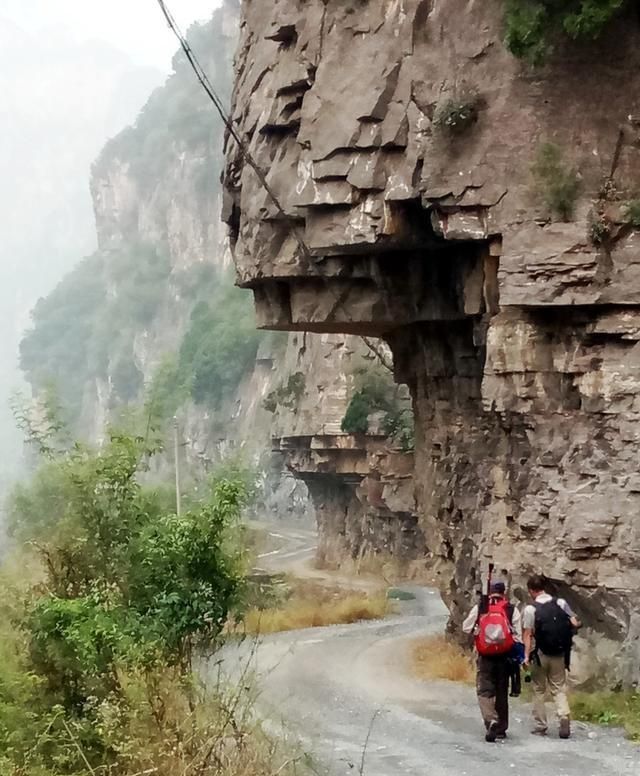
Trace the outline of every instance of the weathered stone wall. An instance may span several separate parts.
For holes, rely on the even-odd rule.
[[[630,647],[636,635],[640,585],[640,493],[635,462],[640,432],[638,393],[640,386],[640,232],[624,221],[624,202],[637,196],[640,174],[640,31],[635,14],[616,21],[598,43],[563,44],[545,67],[533,71],[510,55],[501,41],[503,0],[245,0],[236,70],[234,121],[278,197],[282,212],[267,195],[233,141],[228,140],[225,214],[231,229],[239,282],[253,289],[260,323],[268,328],[381,335],[392,347],[398,378],[411,386],[416,418],[416,492],[420,522],[456,619],[475,588],[479,563],[491,558],[518,583],[534,568],[559,581],[592,627]],[[551,219],[532,181],[532,166],[542,142],[553,142],[561,149],[565,164],[579,171],[579,195],[568,223]],[[461,135],[450,136],[433,121],[448,99],[477,95],[478,120]],[[603,245],[590,240],[590,215],[604,188],[608,197],[597,206],[606,213],[611,233]]]
[[[413,455],[402,451],[383,433],[378,412],[370,414],[368,434],[345,434],[340,427],[354,390],[355,373],[360,369],[372,368],[385,371],[377,357],[360,338],[350,335],[300,333],[290,335],[289,344],[279,366],[282,384],[286,384],[290,375],[303,376],[299,396],[283,398],[284,403],[276,410],[271,429],[274,447],[295,477],[306,484],[313,503],[318,531],[317,562],[326,567],[379,565],[394,558],[405,562],[404,570],[408,575],[419,575],[427,565],[424,539],[417,523],[413,483]],[[409,567],[405,563],[418,560]]]

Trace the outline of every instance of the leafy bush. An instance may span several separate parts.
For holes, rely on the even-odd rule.
[[[566,221],[571,220],[580,188],[580,182],[576,170],[568,167],[564,161],[562,151],[557,145],[550,143],[544,143],[539,146],[532,169],[537,194],[551,215]]]
[[[612,19],[624,9],[630,7],[632,0],[567,0],[561,3],[554,0],[505,0],[505,41],[508,48],[515,56],[526,60],[535,65],[542,63],[549,53],[554,38],[564,35],[575,40],[594,40],[598,38]]]
[[[296,372],[289,375],[287,381],[282,383],[275,389],[269,393],[263,402],[263,407],[269,412],[274,413],[280,407],[284,407],[290,409],[294,409],[298,401],[300,400],[304,393],[306,382],[304,374],[300,372]]]
[[[435,112],[433,122],[434,126],[438,131],[452,135],[462,134],[478,120],[479,101],[478,96],[469,92],[464,92],[446,100],[438,106]]]
[[[624,215],[625,221],[636,229],[640,229],[640,199],[634,199],[627,203],[624,210]]]
[[[393,440],[400,447],[403,452],[409,452],[415,449],[415,428],[413,414],[411,410],[407,408],[401,407],[396,403],[387,409],[383,421],[383,432]]]
[[[215,407],[236,390],[242,378],[255,360],[261,334],[256,330],[251,295],[227,283],[220,285],[210,304],[203,301],[193,309],[190,326],[184,337],[180,350],[178,362],[180,371],[190,377],[191,394],[195,402]]]
[[[597,246],[605,244],[611,235],[612,226],[611,222],[605,213],[595,211],[590,214],[588,228],[589,237],[592,243]]]
[[[353,434],[369,432],[369,416],[376,412],[382,412],[382,432],[397,444],[405,453],[414,449],[414,428],[413,413],[400,398],[397,387],[394,383],[390,372],[377,368],[356,369],[354,376],[356,389],[347,407],[341,426],[343,432]]]
[[[162,726],[166,697],[159,686],[167,676],[181,677],[181,702],[187,710],[195,698],[188,686],[193,650],[215,645],[232,607],[241,600],[242,557],[230,552],[226,538],[247,498],[241,483],[232,479],[218,479],[209,500],[180,517],[164,510],[163,500],[140,486],[138,476],[152,453],[139,438],[113,434],[108,444],[97,453],[76,445],[72,452],[46,465],[35,481],[33,491],[23,485],[13,498],[13,520],[23,538],[35,540],[42,563],[40,577],[20,602],[14,594],[12,611],[6,611],[12,595],[2,595],[3,622],[11,621],[15,635],[11,640],[12,662],[0,668],[0,744],[6,772],[18,772],[29,761],[35,774],[85,773],[87,768],[107,768],[123,760],[123,724],[146,717]],[[130,694],[135,683],[149,698],[147,709]],[[107,725],[106,713],[117,716]]]
[[[341,423],[341,428],[343,432],[351,434],[367,433],[369,429],[369,414],[374,411],[376,407],[364,389],[355,392],[349,403],[344,417]]]

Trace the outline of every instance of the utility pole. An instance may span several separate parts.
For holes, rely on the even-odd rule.
[[[175,415],[173,419],[174,429],[174,452],[175,474],[176,506],[176,513],[179,517],[181,514],[181,502],[180,479],[179,447],[178,428],[178,420]]]

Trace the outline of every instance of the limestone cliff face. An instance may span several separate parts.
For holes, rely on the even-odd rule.
[[[192,311],[199,300],[198,285],[216,285],[211,273],[223,273],[231,263],[226,232],[219,220],[221,197],[219,184],[222,125],[212,119],[211,107],[199,89],[181,52],[174,59],[174,73],[153,93],[135,125],[123,131],[108,143],[94,164],[90,181],[106,296],[116,298],[128,293],[132,307],[144,303],[145,287],[128,290],[127,285],[142,252],[154,252],[163,265],[161,287],[150,301],[148,314],[134,323],[130,330],[131,368],[140,376],[125,398],[119,393],[115,375],[121,355],[113,337],[108,351],[106,367],[85,384],[80,428],[92,438],[100,440],[114,411],[126,400],[139,402],[165,357],[178,351],[189,327]],[[214,43],[206,51],[206,69],[220,91],[228,90],[228,70],[237,38],[238,5],[234,0],[227,0],[208,24],[191,29],[191,36],[205,36]],[[215,459],[215,446],[227,436],[213,420],[211,409],[189,403],[182,411],[188,453],[194,462]],[[222,411],[226,417],[240,409],[253,415],[252,394],[269,384],[262,369],[244,377],[239,407],[226,403]],[[263,431],[269,421],[262,417]]]
[[[450,0],[245,0],[236,68],[234,121],[277,195],[285,215],[272,203],[231,139],[227,146],[226,217],[231,227],[239,282],[253,290],[260,323],[269,328],[382,336],[392,347],[398,379],[410,385],[416,418],[416,493],[420,526],[439,567],[443,589],[456,619],[477,585],[480,564],[491,559],[518,584],[533,569],[556,580],[592,627],[616,641],[624,640],[628,666],[640,632],[640,489],[637,471],[640,371],[640,232],[625,216],[625,203],[637,197],[640,167],[640,30],[633,16],[616,21],[598,43],[562,46],[546,67],[533,71],[511,56],[502,43],[502,1]],[[544,193],[531,176],[545,143],[553,143],[564,170],[576,170],[573,200],[558,222],[543,207]],[[461,133],[447,132],[447,110],[460,103],[473,106],[474,121]],[[606,223],[604,240],[593,226],[594,220]]]
[[[222,126],[181,53],[174,58],[174,73],[151,96],[134,125],[109,141],[93,166],[91,182],[99,250],[79,265],[34,311],[34,327],[22,343],[22,365],[36,393],[52,379],[78,436],[100,443],[112,422],[147,401],[155,408],[159,425],[170,430],[171,418],[177,416],[184,478],[196,481],[225,455],[238,449],[263,472],[264,508],[279,517],[314,518],[314,498],[320,517],[322,559],[332,563],[390,551],[415,539],[415,512],[406,456],[390,447],[374,416],[370,434],[344,435],[340,427],[353,393],[353,365],[372,357],[358,337],[332,335],[255,336],[250,291],[233,293],[226,226],[221,221]],[[238,0],[225,0],[210,22],[190,29],[191,40],[219,94],[230,92],[232,55],[238,34]],[[241,335],[222,360],[216,352],[216,342],[241,325]],[[157,458],[156,478],[171,478],[173,469],[173,445],[165,455]],[[236,379],[222,391],[214,390],[233,371]],[[226,314],[216,317],[216,308],[224,305]],[[210,369],[210,361],[217,360],[219,369]]]

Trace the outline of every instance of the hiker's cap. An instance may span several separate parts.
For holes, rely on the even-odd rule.
[[[506,587],[504,582],[498,581],[491,584],[490,592],[496,594],[504,595],[506,591]]]

